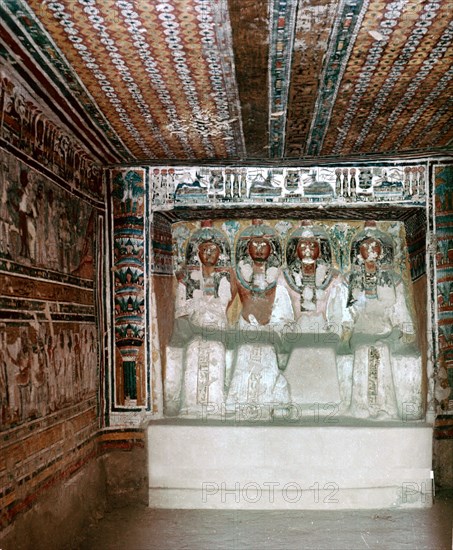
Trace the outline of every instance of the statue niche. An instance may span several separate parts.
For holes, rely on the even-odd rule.
[[[232,376],[227,398],[227,409],[237,405],[252,404],[269,406],[267,410],[271,415],[275,406],[284,406],[290,402],[289,386],[279,367],[278,356],[279,335],[289,320],[293,321],[293,313],[290,299],[287,290],[278,281],[282,259],[281,243],[277,234],[270,226],[262,224],[261,220],[253,220],[252,225],[244,230],[237,238],[236,247],[236,271],[238,282],[238,294],[240,298],[241,310],[235,329],[239,342],[233,362]],[[263,407],[260,412],[265,415]]]
[[[187,244],[185,265],[176,274],[177,281],[174,330],[170,344],[167,348],[164,396],[165,413],[170,416],[177,415],[200,416],[205,413],[207,407],[221,407],[225,401],[225,331],[227,327],[227,310],[232,297],[230,248],[226,236],[213,227],[210,219],[201,223],[201,228],[193,233]]]
[[[289,230],[283,249],[281,237],[272,226],[257,220],[233,235],[235,268],[233,270],[228,236],[206,219],[198,229],[189,234],[186,228],[175,278],[175,319],[171,341],[166,350],[164,385],[164,411],[167,416],[209,417],[235,416],[251,406],[262,421],[275,416],[295,421],[316,405],[320,414],[338,419],[340,415],[375,420],[397,419],[408,413],[413,420],[422,416],[421,356],[416,344],[410,280],[403,251],[405,242],[400,223],[380,225],[390,228],[387,233],[379,229],[376,222],[368,222],[357,232],[358,222],[348,225],[342,233],[326,230],[334,224],[305,221]],[[344,276],[338,266],[334,250],[343,258],[350,256],[349,270]]]
[[[374,419],[401,418],[409,411],[411,419],[420,418],[422,414],[421,391],[421,356],[415,342],[416,337],[414,323],[411,312],[408,306],[409,292],[403,281],[400,266],[406,267],[401,254],[395,255],[395,243],[389,235],[377,229],[375,222],[367,222],[363,231],[359,232],[353,240],[351,247],[351,268],[349,279],[348,309],[353,320],[353,329],[350,341],[353,358],[352,393],[349,414],[354,416]]]

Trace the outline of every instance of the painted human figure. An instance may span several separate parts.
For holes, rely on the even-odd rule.
[[[36,213],[35,224],[36,239],[35,248],[35,255],[36,263],[41,266],[47,266],[47,262],[45,240],[48,220],[46,216],[46,197],[44,191],[44,186],[43,182],[38,180],[33,183],[37,186],[34,200]]]
[[[247,253],[251,263],[241,260],[238,267],[244,284],[238,286],[238,290],[242,305],[242,318],[248,322],[254,324],[267,325],[271,317],[276,297],[277,288],[276,281],[278,273],[278,267],[267,264],[272,250],[270,239],[258,236],[253,236],[247,244]]]
[[[52,330],[52,332],[48,334],[46,338],[45,349],[47,364],[49,368],[48,382],[49,394],[49,407],[52,412],[56,410],[57,404],[58,393],[57,378],[57,373],[56,369],[57,365],[56,359],[56,355],[55,351],[57,346],[56,347],[55,337]]]
[[[227,327],[227,310],[233,296],[234,286],[231,275],[229,246],[226,237],[214,227],[210,219],[201,223],[201,228],[192,235],[187,244],[185,265],[177,274],[177,282],[175,316],[175,325],[171,345],[167,347],[167,364],[165,380],[165,408],[168,415],[179,415],[200,416],[206,413],[207,408],[220,410],[225,400],[225,376],[226,364],[225,331]]]
[[[56,205],[54,193],[52,189],[48,189],[46,195],[46,214],[45,218],[46,228],[46,237],[45,242],[41,244],[45,249],[46,265],[51,269],[58,269],[59,265],[59,250],[57,233],[58,235],[58,228],[55,227],[56,223],[56,214],[58,210]]]
[[[397,272],[396,264],[406,265],[401,256],[395,257],[395,243],[389,235],[378,230],[375,223],[367,222],[363,231],[359,233],[353,241],[351,252],[351,272],[349,276],[349,289],[348,308],[354,321],[353,331],[350,342],[354,354],[353,367],[352,393],[350,411],[353,416],[366,417],[377,419],[402,417],[405,404],[409,404],[412,410],[418,409],[421,415],[421,357],[415,342],[415,330],[412,315],[408,306],[408,292],[401,277]]]
[[[0,398],[3,409],[2,418],[3,426],[20,421],[22,412],[21,407],[21,398],[19,388],[16,382],[18,360],[21,352],[22,340],[18,337],[12,345],[8,343],[10,332],[9,335],[4,324],[0,328],[0,384],[2,387]]]
[[[367,298],[377,298],[378,265],[378,261],[382,256],[382,244],[378,238],[368,237],[361,242],[359,247],[360,253],[360,259],[363,265],[363,289]]]
[[[56,407],[57,409],[64,405],[65,401],[66,358],[68,354],[67,346],[65,338],[65,333],[62,329],[58,335],[58,343],[55,344],[54,349],[54,381],[56,396]]]
[[[0,327],[0,422],[2,426],[6,426],[10,416],[9,389],[8,380],[7,357],[7,347],[5,324]]]
[[[5,159],[0,159],[0,252],[8,254],[11,252],[11,230],[12,226],[11,221],[10,214],[8,210],[8,188],[10,184],[9,177],[9,166]]]
[[[19,212],[19,231],[21,243],[20,255],[30,259],[35,259],[36,248],[36,233],[35,220],[37,216],[35,201],[29,181],[27,171],[21,170],[20,180],[22,187],[22,192],[18,208]]]
[[[60,205],[59,210],[59,235],[60,239],[59,258],[59,266],[61,270],[65,272],[71,270],[71,231],[70,224],[66,209],[63,205]]]
[[[277,350],[275,342],[287,323],[293,320],[293,311],[288,293],[284,286],[277,283],[281,261],[281,251],[279,239],[274,230],[259,220],[254,220],[252,226],[245,229],[239,237],[236,249],[238,283],[238,291],[242,308],[236,328],[239,336],[239,345],[235,352],[232,375],[227,398],[227,407],[231,408],[238,405],[254,404],[267,406],[266,414],[272,414],[275,407],[283,407],[290,402],[290,391],[286,380],[279,367]]]
[[[94,328],[90,326],[84,326],[82,331],[80,329],[80,344],[82,349],[81,372],[81,383],[82,391],[84,396],[91,394],[96,389],[96,372],[97,356],[95,346]]]
[[[80,336],[79,332],[74,332],[74,349],[73,386],[73,393],[76,400],[78,400],[83,394],[83,363],[82,348],[80,344]]]
[[[44,344],[44,339],[38,334],[36,346],[33,346],[33,356],[31,364],[31,403],[32,409],[36,415],[43,416],[48,413],[49,409],[48,367]]]
[[[21,346],[16,359],[11,358],[17,369],[15,377],[15,384],[18,391],[19,415],[22,421],[27,420],[30,412],[31,396],[31,377],[33,356],[31,347],[28,342],[28,337],[24,332],[20,337]]]
[[[320,246],[317,240],[310,238],[304,238],[299,240],[297,247],[297,255],[301,261],[301,282],[305,282],[303,291],[300,296],[301,305],[300,306],[301,310],[313,310],[316,306],[316,298],[317,298],[315,289],[317,260],[320,255]]]

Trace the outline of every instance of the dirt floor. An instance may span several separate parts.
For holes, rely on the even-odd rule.
[[[282,550],[310,550],[314,549],[347,550],[363,549],[406,550],[452,550],[453,506],[453,491],[445,491],[437,494],[433,507],[429,509],[403,510],[394,509],[357,511],[262,511],[220,510],[159,510],[138,506],[114,509],[95,525],[87,529],[84,540],[72,548],[79,550],[229,550],[259,550],[263,549]]]

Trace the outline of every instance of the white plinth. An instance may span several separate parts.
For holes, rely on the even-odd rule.
[[[210,424],[162,421],[150,423],[147,431],[149,481],[149,506],[155,508],[260,509],[349,509],[403,507],[412,508],[429,507],[432,503],[431,458],[432,452],[432,427],[422,424],[356,425],[352,426],[252,425]]]

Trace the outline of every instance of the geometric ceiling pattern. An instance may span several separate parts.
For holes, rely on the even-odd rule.
[[[69,123],[83,129],[83,134],[108,164],[143,161],[266,161],[450,151],[453,139],[452,109],[453,67],[451,0],[152,0],[49,0],[3,0],[0,9],[3,23],[0,44],[0,57],[12,63],[38,95],[45,82],[51,97],[49,104],[64,113]]]

